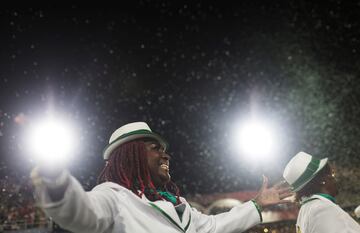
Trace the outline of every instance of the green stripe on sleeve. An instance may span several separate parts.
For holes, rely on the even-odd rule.
[[[260,222],[263,222],[262,213],[261,214],[262,209],[255,200],[251,200],[255,206],[257,210],[260,217]]]

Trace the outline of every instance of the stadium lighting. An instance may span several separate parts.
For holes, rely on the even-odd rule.
[[[59,119],[51,118],[47,118],[31,125],[28,137],[28,146],[33,159],[40,164],[51,166],[64,164],[68,160],[69,156],[73,151],[74,147],[74,135],[69,124]]]
[[[275,154],[277,145],[276,135],[272,126],[267,122],[263,120],[256,118],[251,118],[251,119],[240,123],[235,129],[234,136],[234,143],[237,151],[239,151],[241,155],[247,158],[254,160],[259,160],[268,158]]]

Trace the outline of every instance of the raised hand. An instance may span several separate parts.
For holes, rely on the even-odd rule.
[[[279,204],[289,203],[292,201],[288,200],[284,200],[284,199],[293,195],[295,194],[291,191],[289,186],[284,182],[280,182],[276,184],[270,188],[268,188],[268,179],[267,177],[263,175],[263,184],[254,200],[262,207],[266,207]]]

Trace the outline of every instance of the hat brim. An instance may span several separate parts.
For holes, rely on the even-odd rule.
[[[327,163],[328,162],[328,158],[323,158],[325,159],[321,159],[319,165],[318,169],[304,182],[299,186],[295,187],[292,188],[292,191],[296,192],[300,190],[306,186],[306,184],[307,184],[322,170]]]
[[[113,150],[117,148],[119,146],[127,142],[132,141],[138,139],[145,138],[149,138],[154,139],[160,143],[164,148],[166,150],[168,147],[168,143],[160,136],[154,133],[151,132],[147,133],[133,134],[123,138],[120,138],[116,140],[110,144],[104,149],[103,156],[104,160],[108,160]]]

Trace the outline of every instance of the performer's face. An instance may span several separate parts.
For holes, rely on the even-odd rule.
[[[157,141],[153,140],[149,141],[145,141],[146,150],[147,152],[148,164],[150,172],[151,177],[153,182],[156,187],[160,187],[164,185],[170,181],[169,166],[170,157],[165,151],[163,147]]]

